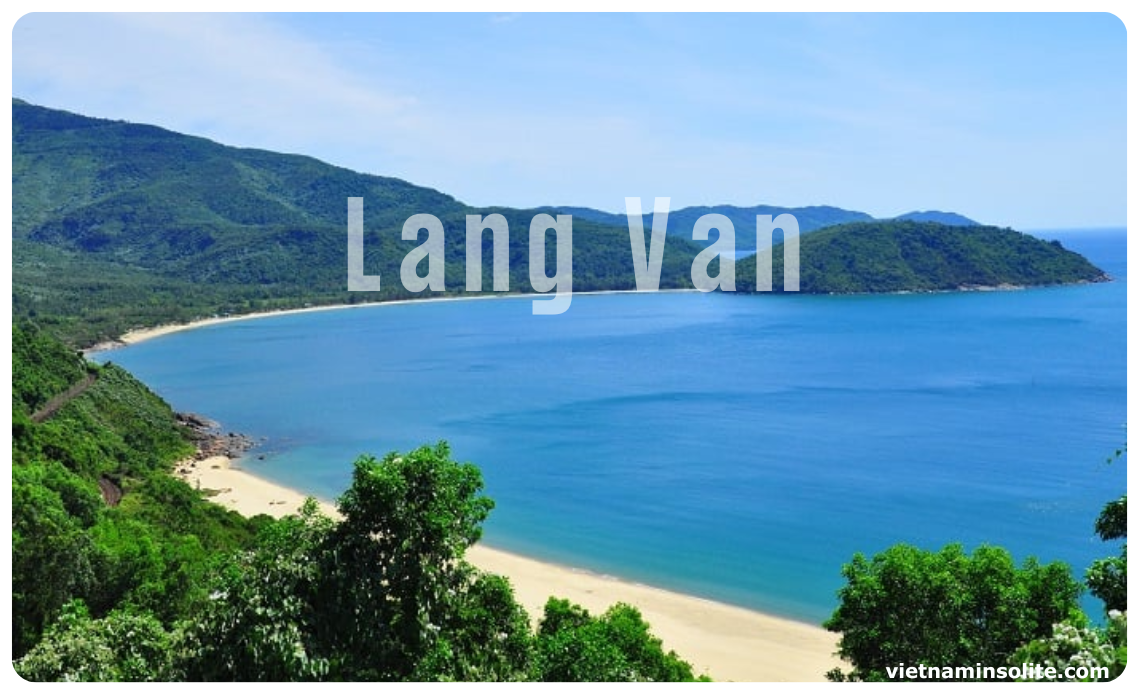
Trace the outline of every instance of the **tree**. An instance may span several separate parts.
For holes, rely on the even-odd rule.
[[[83,523],[95,514],[82,511],[79,518],[68,513],[68,506],[91,510],[91,499],[81,502],[83,495],[75,484],[62,484],[68,474],[57,464],[30,464],[13,466],[12,509],[12,587],[14,654],[20,656],[33,646],[66,603],[89,589],[93,582],[92,559],[94,552],[90,539],[84,532]]]
[[[1123,612],[1127,610],[1127,546],[1124,542],[1119,556],[1106,558],[1095,561],[1086,572],[1085,578],[1092,594],[1104,601],[1106,611],[1118,611]],[[1095,523],[1095,529],[1099,537],[1104,541],[1126,540],[1127,532],[1127,495],[1107,503]],[[1124,450],[1117,450],[1110,462],[1123,456]]]
[[[323,617],[313,599],[320,576],[320,554],[331,533],[333,521],[321,515],[315,501],[309,498],[296,516],[286,517],[264,528],[254,548],[237,554],[224,564],[214,577],[205,607],[189,626],[182,641],[183,667],[188,679],[202,681],[309,681],[323,678],[330,669],[329,659],[316,652],[312,640],[315,622]]]
[[[613,606],[602,617],[593,617],[583,608],[568,601],[551,597],[547,602],[535,645],[534,680],[546,681],[693,681],[692,667],[671,651],[665,654],[661,641],[649,632],[649,626],[635,607],[620,603]]]
[[[1122,545],[1120,555],[1096,560],[1086,572],[1085,578],[1091,593],[1104,602],[1106,611],[1127,611],[1127,543]],[[1108,503],[1097,520],[1096,531],[1103,541],[1109,541],[1126,538],[1126,495],[1119,499]]]
[[[1012,664],[1031,662],[1053,667],[1058,674],[1057,681],[1066,680],[1066,669],[1071,666],[1090,668],[1095,666],[1108,667],[1108,677],[1100,678],[1078,672],[1075,676],[1083,680],[1114,679],[1122,673],[1127,664],[1127,634],[1126,623],[1127,591],[1126,542],[1119,556],[1096,560],[1086,572],[1085,578],[1092,594],[1104,601],[1107,619],[1106,627],[1086,627],[1082,623],[1073,621],[1055,624],[1052,635],[1028,643],[1017,651],[1012,660]],[[1127,497],[1125,496],[1107,503],[1095,521],[1095,532],[1105,542],[1127,539]],[[1124,450],[1117,450],[1109,463],[1123,456]]]
[[[463,560],[463,552],[481,537],[481,526],[494,504],[482,494],[482,474],[474,465],[452,461],[448,445],[442,442],[433,447],[423,446],[405,454],[390,453],[381,460],[364,455],[355,462],[352,484],[338,503],[343,519],[331,534],[323,562],[319,599],[325,618],[315,625],[323,648],[336,653],[346,679],[402,680],[413,676],[420,660],[435,651],[441,628],[447,623],[458,596],[465,594],[474,577],[474,569]]]
[[[22,658],[14,662],[15,670],[24,678],[33,681],[171,681],[180,678],[173,659],[172,637],[155,618],[149,615],[114,611],[102,619],[92,620],[81,602],[73,601],[64,609],[59,620],[46,632],[44,638]]]
[[[229,561],[214,579],[207,607],[188,633],[186,673],[190,679],[219,680],[521,680],[529,671],[531,640],[529,621],[505,578],[480,573],[463,561],[463,551],[477,540],[492,502],[479,494],[483,483],[477,467],[452,461],[446,443],[401,454],[393,453],[380,460],[365,455],[356,462],[352,485],[340,500],[341,522],[321,516],[314,501],[307,502],[298,516],[286,517],[263,530],[255,547]]]
[[[841,634],[839,655],[855,667],[847,674],[837,668],[828,674],[830,679],[886,680],[886,667],[900,664],[938,666],[981,663],[1004,663],[1022,643],[1051,635],[1053,624],[1072,619],[1082,620],[1076,603],[1081,589],[1064,564],[1057,562],[1042,566],[1030,558],[1018,569],[1006,549],[982,545],[970,556],[958,544],[952,544],[935,553],[904,544],[895,545],[869,561],[859,553],[842,570],[848,584],[839,591],[840,605],[823,626]]]
[[[1055,624],[1051,636],[1033,641],[1019,649],[1010,659],[1010,666],[1019,666],[1024,663],[1040,664],[1043,668],[1052,667],[1057,676],[1051,681],[1093,681],[1114,679],[1122,673],[1127,663],[1126,643],[1127,637],[1126,614],[1112,610],[1108,616],[1108,622],[1105,628],[1091,628],[1072,623]],[[1091,674],[1096,666],[1108,669],[1107,677],[1098,677]],[[1067,670],[1071,667],[1086,669],[1072,673],[1073,680],[1066,678]]]
[[[456,596],[446,620],[437,633],[431,650],[420,659],[412,679],[420,681],[435,680],[458,681],[523,681],[530,675],[533,642],[529,618],[522,606],[516,602],[513,589],[506,578],[493,574],[477,573],[462,594]]]

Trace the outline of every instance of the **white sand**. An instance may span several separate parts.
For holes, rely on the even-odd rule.
[[[818,627],[716,602],[539,561],[480,545],[468,550],[468,559],[481,569],[507,576],[515,589],[517,598],[533,617],[539,616],[549,595],[570,599],[597,614],[618,601],[636,606],[666,646],[694,665],[697,674],[706,674],[718,681],[823,681],[825,671],[842,664],[834,655],[838,636]],[[211,500],[247,516],[263,513],[278,517],[295,512],[306,498],[299,492],[267,481],[242,470],[223,457],[179,464],[180,476],[195,487],[219,492]],[[330,516],[338,517],[333,505],[323,501],[321,506]]]
[[[165,335],[201,327],[269,317],[335,310],[357,309],[438,302],[490,300],[503,299],[526,299],[549,300],[554,293],[495,293],[467,296],[453,296],[347,304],[337,304],[224,316],[218,316],[182,323],[130,330],[116,340],[100,343],[87,349],[87,353],[95,353],[114,349],[126,345],[131,345]],[[653,292],[645,292],[634,290],[609,290],[573,293],[579,296],[648,293],[694,293],[697,289],[664,289]]]

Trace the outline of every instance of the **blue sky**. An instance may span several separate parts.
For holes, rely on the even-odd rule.
[[[583,205],[621,212],[625,196],[671,196],[674,208],[699,204],[831,204],[886,217],[916,209],[952,209],[987,223],[1026,229],[1124,225],[1126,212],[1126,29],[1113,15],[494,15],[32,15],[22,17],[13,30],[13,96],[89,115],[151,123],[235,145],[301,153],[356,170],[404,178],[476,205]]]

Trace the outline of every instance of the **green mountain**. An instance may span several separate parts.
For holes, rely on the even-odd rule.
[[[134,328],[209,316],[315,305],[416,298],[399,281],[401,262],[418,242],[401,240],[402,225],[412,214],[432,213],[445,225],[446,294],[462,294],[465,282],[465,216],[501,213],[510,224],[510,290],[529,293],[529,223],[537,212],[574,214],[574,291],[634,289],[635,284],[626,217],[584,208],[472,208],[443,193],[393,178],[358,173],[303,156],[236,148],[147,125],[92,118],[13,100],[13,312],[78,345],[88,345]],[[754,248],[756,214],[795,213],[803,233],[803,290],[823,292],[904,291],[1005,284],[1032,285],[1094,280],[1103,274],[1077,255],[1007,230],[902,221],[874,221],[864,213],[830,207],[689,207],[670,213],[660,288],[690,288],[692,261],[703,245],[690,241],[693,225],[703,213],[725,214],[736,226],[738,251]],[[379,292],[347,292],[346,198],[365,198],[365,273],[382,278]],[[491,287],[490,238],[484,235],[484,287]],[[961,224],[971,221],[949,213],[911,213]],[[556,249],[548,242],[547,267],[553,269]],[[755,261],[745,261],[737,272],[755,269]],[[644,226],[647,240],[653,224],[649,213]]]
[[[442,220],[446,233],[445,257],[447,292],[461,293],[465,280],[465,215],[501,213],[510,224],[510,290],[530,292],[528,238],[533,210],[469,207],[449,196],[396,179],[357,173],[307,157],[231,147],[147,125],[91,118],[13,100],[13,299],[15,315],[33,317],[79,343],[115,336],[134,326],[189,319],[218,312],[245,312],[306,305],[412,298],[399,281],[400,262],[418,243],[400,240],[403,223],[412,215],[427,212]],[[574,290],[627,289],[635,287],[627,228],[574,220]],[[363,293],[346,291],[346,198],[364,197],[365,273],[382,277],[382,291]],[[691,287],[689,268],[700,247],[677,237],[666,241],[661,287]],[[484,255],[484,287],[491,287],[491,255],[488,234]],[[548,243],[548,267],[553,274],[554,243]]]
[[[938,223],[888,220],[837,225],[802,238],[800,246],[800,291],[806,293],[849,293],[951,290],[1003,286],[1037,286],[1108,280],[1106,274],[1077,253],[1065,249],[1058,241],[1047,242],[1013,230],[986,226],[947,226]],[[736,269],[736,291],[755,292],[756,255],[738,262]],[[773,288],[783,291],[783,243],[773,249]]]
[[[962,215],[953,212],[931,211],[915,211],[894,217],[894,220],[903,221],[935,222],[950,226],[978,226],[979,223]]]

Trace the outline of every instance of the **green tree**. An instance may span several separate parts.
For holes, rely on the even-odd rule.
[[[534,679],[544,681],[693,681],[692,667],[673,652],[664,652],[661,641],[649,632],[649,626],[636,608],[625,604],[616,604],[600,617],[593,617],[583,608],[568,601],[551,597],[546,604],[535,645]]]
[[[187,636],[187,677],[204,680],[517,680],[529,674],[531,649],[530,624],[505,578],[481,573],[463,561],[464,550],[477,540],[492,502],[480,494],[483,482],[477,467],[452,461],[446,443],[401,454],[391,453],[381,461],[367,455],[357,460],[352,484],[339,503],[344,519],[336,523],[320,514],[314,502],[307,502],[298,516],[285,518],[263,529],[255,547],[226,563],[211,585],[211,598]]]
[[[828,673],[830,679],[886,680],[886,667],[900,664],[938,666],[981,663],[1005,663],[1017,648],[1028,641],[1050,635],[1054,624],[1071,619],[1082,619],[1076,603],[1081,589],[1063,563],[1055,562],[1044,566],[1029,558],[1019,569],[1005,549],[989,546],[978,547],[972,555],[965,554],[959,544],[952,544],[935,553],[904,544],[898,544],[868,560],[859,553],[842,570],[848,584],[839,590],[840,605],[823,626],[841,634],[839,655],[854,667],[848,674],[836,669]]]
[[[164,629],[161,623],[150,615],[116,611],[99,620],[92,620],[81,602],[76,601],[69,604],[41,641],[22,658],[14,662],[15,670],[26,679],[34,681],[80,681],[84,682],[129,681],[168,681],[179,679],[179,673],[175,667],[171,634]]]
[[[479,572],[461,594],[456,596],[445,620],[432,643],[432,649],[420,659],[412,678],[419,681],[434,680],[459,681],[519,681],[527,679],[530,673],[533,641],[528,614],[515,600],[513,588],[505,577]]]
[[[1123,612],[1127,610],[1127,544],[1122,543],[1120,556],[1106,558],[1095,561],[1086,572],[1085,578],[1092,594],[1104,601],[1106,611],[1118,611]],[[1095,529],[1099,537],[1106,542],[1127,539],[1127,496],[1123,495],[1119,499],[1108,502],[1095,522]],[[1119,449],[1110,461],[1120,458],[1124,452]]]
[[[358,679],[407,679],[416,672],[419,660],[434,652],[441,628],[447,623],[456,596],[464,594],[475,572],[463,559],[464,551],[481,537],[481,526],[494,504],[482,494],[482,474],[474,465],[452,461],[447,443],[434,446],[424,446],[404,454],[390,453],[381,460],[364,455],[355,462],[352,484],[338,502],[343,519],[330,535],[330,551],[325,552],[319,598],[327,618],[318,623],[318,639],[329,652],[335,652],[347,678]]]
[[[320,570],[319,555],[331,532],[333,521],[321,515],[315,502],[309,499],[296,516],[287,517],[262,529],[255,548],[237,554],[222,566],[211,585],[210,599],[188,628],[182,642],[183,666],[187,679],[209,681],[296,681],[317,680],[328,674],[329,660],[313,653],[311,638],[314,622],[323,618],[319,607],[312,601]]]
[[[94,578],[92,568],[93,546],[83,527],[83,521],[91,506],[78,485],[57,465],[15,465],[13,469],[12,508],[12,586],[14,652],[18,657],[34,645],[47,625],[54,621],[63,605],[90,588]],[[85,514],[77,518],[67,512],[69,504]]]

